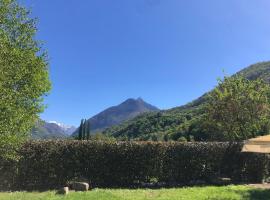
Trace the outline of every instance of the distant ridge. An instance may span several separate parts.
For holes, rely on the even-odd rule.
[[[31,138],[34,139],[57,139],[66,138],[70,136],[76,129],[76,127],[72,126],[64,125],[64,124],[53,121],[48,122],[41,120],[39,120],[34,127],[31,132]]]

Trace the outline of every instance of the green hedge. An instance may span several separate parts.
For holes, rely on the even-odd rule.
[[[65,185],[69,181],[78,178],[84,178],[91,181],[92,185],[99,187],[117,187],[136,186],[136,185],[149,182],[153,180],[167,184],[189,184],[195,181],[200,180],[209,183],[217,177],[229,177],[236,182],[260,182],[266,174],[265,166],[268,166],[268,159],[264,154],[240,153],[242,143],[236,143],[232,144],[226,143],[181,143],[125,142],[111,143],[84,141],[33,141],[25,144],[20,152],[21,158],[18,164],[8,168],[6,164],[4,173],[0,170],[1,176],[0,180],[7,178],[3,175],[11,174],[16,175],[9,179],[19,189],[49,189],[59,187]],[[12,173],[7,173],[8,169],[12,170]]]
[[[262,181],[268,173],[268,159],[264,154],[246,153],[241,153],[242,143],[208,143],[175,143],[166,145],[166,151],[164,159],[163,157],[162,173],[160,173],[160,180],[167,182],[184,183],[188,183],[191,181],[201,180],[210,183],[218,177],[229,177],[235,182],[262,182]]]

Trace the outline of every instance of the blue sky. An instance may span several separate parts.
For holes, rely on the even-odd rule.
[[[166,109],[184,104],[198,97],[215,86],[217,77],[222,76],[223,69],[230,75],[249,65],[257,62],[270,60],[270,0],[264,0],[187,0],[67,0],[19,0],[22,4],[32,8],[33,15],[39,18],[37,38],[45,42],[45,48],[49,51],[50,63],[50,75],[53,87],[51,93],[45,100],[48,107],[41,117],[46,120],[54,120],[73,125],[78,125],[81,118],[88,118],[110,106],[118,104],[128,98],[134,98],[141,97],[146,101],[162,109]]]

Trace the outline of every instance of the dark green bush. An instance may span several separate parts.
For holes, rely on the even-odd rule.
[[[77,141],[32,141],[25,144],[20,152],[21,156],[20,162],[8,169],[12,171],[14,186],[20,189],[49,189],[59,187],[65,185],[71,180],[82,178],[91,181],[91,184],[97,187],[127,187],[134,186],[154,180],[168,184],[187,184],[199,180],[209,183],[216,177],[229,177],[236,182],[260,182],[266,174],[265,166],[269,163],[266,156],[260,154],[244,153],[240,152],[242,144],[238,143],[231,144],[227,143],[169,143],[147,142],[115,142],[111,143],[107,142]],[[6,171],[0,175],[1,180],[5,179]],[[0,170],[4,167],[7,171],[7,166],[5,165]]]

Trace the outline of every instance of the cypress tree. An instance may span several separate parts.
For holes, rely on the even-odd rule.
[[[83,120],[82,118],[81,123],[79,128],[78,139],[81,140],[82,140],[83,134]]]
[[[91,139],[90,138],[90,134],[91,130],[90,121],[87,121],[87,140]]]
[[[86,138],[87,130],[87,121],[88,120],[84,119],[83,128],[83,140],[87,139]]]

